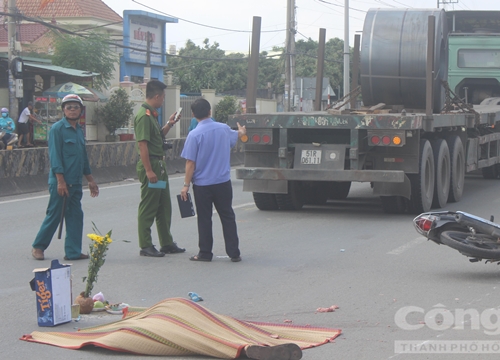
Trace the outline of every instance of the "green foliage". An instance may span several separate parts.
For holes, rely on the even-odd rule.
[[[181,86],[181,92],[191,92],[195,93],[207,88],[216,89],[219,94],[232,90],[246,89],[248,72],[248,58],[243,54],[239,53],[226,55],[217,42],[210,45],[209,40],[205,39],[202,48],[190,40],[186,41],[186,46],[179,51],[180,57],[168,57],[168,70],[173,71],[175,83]],[[269,82],[273,92],[277,94],[284,94],[285,48],[274,47],[273,52],[278,52],[278,56],[271,56],[265,51],[260,54],[258,70],[258,89],[268,88]],[[325,47],[325,56],[324,77],[330,78],[330,85],[335,88],[343,83],[343,50],[344,42],[337,38],[327,40]],[[316,77],[317,65],[318,42],[311,39],[296,41],[296,65],[295,69],[297,77]]]
[[[343,81],[343,51],[344,41],[337,38],[334,38],[327,41],[325,45],[325,59],[324,72],[323,76],[329,78],[331,86],[336,89],[338,85],[342,85]],[[296,60],[296,77],[316,77],[317,67],[318,42],[311,39],[306,40],[308,41],[300,40],[296,42],[296,51],[297,55]]]
[[[179,51],[180,57],[169,57],[167,70],[172,69],[174,75],[175,83],[181,86],[181,92],[198,92],[202,89],[215,89],[219,92],[236,89],[244,89],[246,85],[246,77],[247,61],[241,53],[226,56],[224,50],[219,49],[219,44],[216,42],[210,46],[208,38],[203,41],[204,47],[198,46],[190,40],[186,41],[186,46]],[[216,60],[207,60],[209,59],[218,59]]]
[[[114,72],[115,64],[118,60],[118,56],[110,49],[108,36],[100,33],[90,33],[90,35],[83,37],[74,35],[60,34],[54,37],[54,54],[52,58],[52,63],[56,65],[85,71],[89,71],[101,74],[94,79],[93,87],[99,90],[109,86]]]
[[[134,103],[130,101],[127,93],[124,89],[120,88],[114,92],[104,106],[98,107],[97,112],[99,122],[103,122],[110,135],[115,135],[116,130],[127,125],[133,113],[134,107]]]
[[[236,98],[232,96],[225,96],[215,107],[214,114],[214,118],[217,122],[226,123],[229,115],[235,114],[238,109]]]

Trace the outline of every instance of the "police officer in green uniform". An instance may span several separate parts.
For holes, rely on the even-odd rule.
[[[146,92],[146,100],[137,114],[134,121],[134,128],[138,151],[140,158],[136,167],[138,176],[141,183],[141,199],[138,210],[138,231],[140,251],[140,256],[162,257],[167,253],[171,254],[185,252],[184,248],[179,248],[173,240],[170,230],[172,209],[166,165],[164,159],[163,138],[176,123],[176,113],[171,115],[166,125],[160,128],[157,110],[164,102],[166,85],[158,80],[152,80],[147,83]],[[161,248],[157,250],[152,242],[151,227],[155,219]]]

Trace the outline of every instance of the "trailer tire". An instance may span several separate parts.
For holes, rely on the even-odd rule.
[[[279,210],[279,208],[277,203],[275,194],[253,192],[253,196],[256,207],[260,210],[266,211],[273,210]]]
[[[499,179],[500,177],[500,169],[498,164],[496,164],[483,168],[482,169],[482,174],[484,179]]]
[[[447,137],[447,141],[450,153],[450,163],[451,167],[450,172],[450,187],[449,191],[448,202],[459,202],[463,194],[465,181],[465,154],[464,149],[461,138],[458,136],[453,136],[448,138]]]
[[[434,193],[435,174],[434,157],[432,147],[429,141],[423,138],[420,142],[419,174],[409,174],[408,176],[410,180],[411,186],[410,211],[417,214],[427,212],[431,209]]]
[[[447,142],[443,139],[438,138],[432,141],[432,148],[434,153],[435,173],[435,181],[434,194],[432,206],[434,208],[442,208],[446,206],[448,200],[450,189],[450,174],[451,170],[450,161],[450,154]]]
[[[484,259],[500,260],[500,244],[498,241],[497,237],[493,237],[489,235],[481,234],[472,234],[468,232],[458,231],[443,231],[440,236],[440,239],[442,243],[458,251],[464,255],[477,258]]]
[[[331,182],[329,187],[328,194],[328,198],[334,200],[343,200],[347,198],[350,190],[351,185],[351,181],[345,182],[340,182],[334,181],[336,182]]]
[[[300,183],[295,181],[288,181],[288,194],[275,194],[276,198],[277,204],[280,210],[300,210],[304,204],[303,195],[301,191]]]
[[[405,213],[408,209],[408,200],[401,196],[380,196],[383,211],[388,214],[400,214]]]
[[[318,182],[308,182],[307,196],[305,197],[304,202],[305,204],[320,205],[326,205],[328,198],[328,182]]]

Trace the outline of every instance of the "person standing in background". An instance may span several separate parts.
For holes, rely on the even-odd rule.
[[[190,125],[188,129],[188,134],[193,130],[195,129],[198,124],[198,121],[194,116],[191,120]]]
[[[26,134],[26,147],[32,147],[35,145],[31,143],[31,137],[29,124],[30,120],[41,124],[43,123],[30,113],[33,109],[33,103],[30,101],[27,106],[21,113],[18,120],[18,136],[19,134],[18,143],[18,147],[24,147],[22,144],[24,136]]]
[[[139,180],[141,184],[141,199],[138,210],[138,232],[140,251],[140,256],[157,257],[162,257],[167,253],[172,254],[185,252],[185,248],[179,248],[173,239],[170,229],[172,208],[170,196],[168,176],[164,158],[163,141],[164,137],[176,123],[176,113],[171,115],[166,125],[160,128],[157,109],[161,107],[164,101],[166,85],[159,80],[152,80],[147,83],[146,92],[146,100],[137,114],[134,121],[134,128],[138,151],[140,158],[136,167]],[[161,248],[159,252],[152,243],[151,227],[155,220]],[[155,185],[159,180],[162,184],[161,188]]]

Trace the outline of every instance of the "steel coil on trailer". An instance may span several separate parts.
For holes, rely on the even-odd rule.
[[[428,20],[429,15],[435,16],[434,65],[433,89],[434,93],[434,112],[439,112],[444,104],[444,91],[441,85],[441,80],[447,80],[447,28],[445,10],[435,9],[370,9],[365,18],[361,48],[361,77],[362,95],[364,104],[369,106],[384,103],[388,105],[402,105],[409,109],[425,109],[426,99],[426,75]]]

